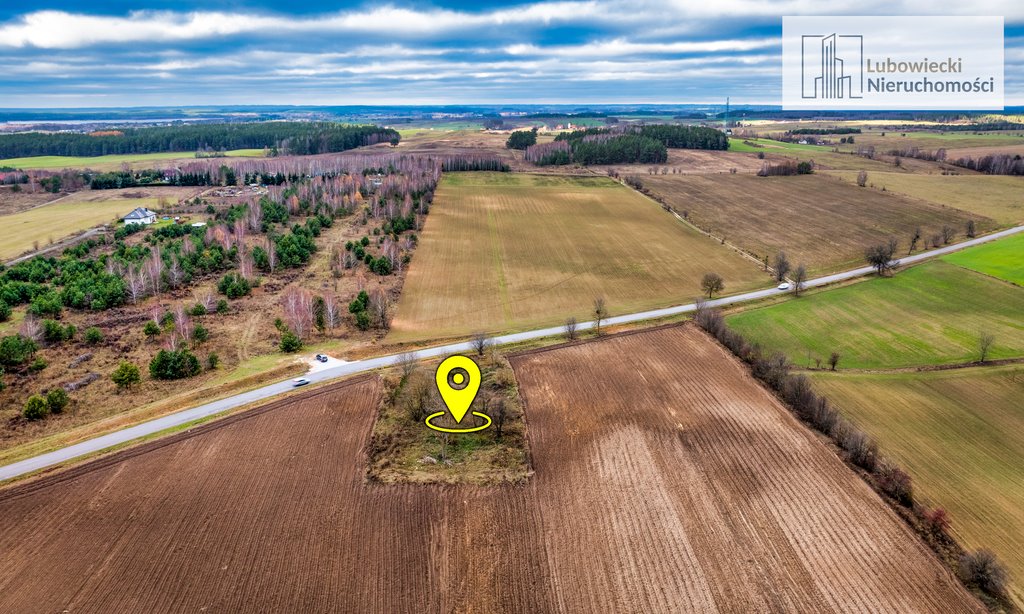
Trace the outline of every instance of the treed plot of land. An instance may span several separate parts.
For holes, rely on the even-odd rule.
[[[433,339],[467,334],[477,330],[495,332],[562,324],[568,316],[589,319],[594,298],[603,295],[612,314],[687,302],[701,294],[700,277],[713,270],[725,279],[727,293],[768,285],[768,279],[752,261],[687,227],[650,200],[609,179],[492,173],[446,174],[438,190],[407,277],[388,341],[393,342]]]
[[[166,163],[174,161],[186,162],[197,160],[193,152],[158,152],[158,153],[93,156],[40,156],[0,160],[0,168],[5,166],[26,170],[56,170],[68,168],[87,168],[100,171],[111,170],[119,170],[123,164],[135,165],[150,163],[159,163],[155,166],[162,166]],[[262,157],[266,153],[261,149],[243,149],[225,152],[226,157]]]
[[[659,175],[640,178],[644,186],[697,225],[760,257],[768,255],[770,259],[780,250],[784,250],[793,264],[803,263],[813,272],[844,270],[862,264],[864,250],[867,246],[893,238],[908,239],[914,228],[921,226],[927,236],[948,224],[962,231],[968,218],[975,217],[979,230],[994,226],[994,222],[953,209],[868,189],[820,176],[761,177],[738,175],[707,176]]]
[[[889,278],[879,278],[728,316],[728,323],[750,339],[773,351],[781,351],[798,364],[806,366],[816,359],[826,360],[834,350],[842,355],[840,367],[868,369],[968,362],[979,359],[979,340],[983,332],[994,336],[989,359],[1024,356],[1024,289],[942,261],[934,261],[909,269]]]
[[[12,258],[32,248],[36,244],[42,246],[104,223],[112,223],[137,207],[157,208],[162,198],[172,203],[183,197],[197,193],[198,188],[134,188],[129,190],[91,191],[75,193],[49,204],[2,217],[4,231],[0,236],[0,260]]]
[[[1018,234],[987,244],[978,246],[943,257],[945,261],[1022,286],[1024,286],[1024,234]]]
[[[364,483],[362,455],[379,389],[375,380],[366,379],[277,403],[268,410],[239,417],[0,494],[0,608],[6,611],[111,610],[165,611],[266,609],[273,611],[809,611],[981,611],[976,603],[897,516],[840,460],[749,377],[741,365],[691,327],[673,327],[512,358],[528,407],[535,474],[526,486],[377,486]]]
[[[1002,225],[1012,225],[1024,222],[1024,178],[1007,176],[969,175],[912,174],[899,172],[878,173],[872,172],[868,174],[868,182],[872,189],[885,189],[890,192],[921,199],[990,218]],[[851,183],[857,180],[857,171],[829,171]]]
[[[815,374],[815,385],[859,425],[880,441],[881,448],[911,474],[916,498],[949,511],[953,533],[969,548],[990,548],[1008,565],[1011,576],[1011,593],[1018,605],[1024,603],[1021,580],[1024,574],[1024,490],[1024,365],[1010,365],[1003,367],[972,368],[924,373],[868,374]]]

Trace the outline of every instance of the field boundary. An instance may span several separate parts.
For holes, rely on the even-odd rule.
[[[374,378],[375,373],[367,373],[294,395],[289,395],[259,406],[214,419],[181,432],[116,451],[65,469],[59,465],[48,468],[50,472],[30,481],[13,484],[6,489],[0,484],[0,502],[20,498],[47,487],[55,485],[165,447],[275,410],[293,403],[319,397]]]

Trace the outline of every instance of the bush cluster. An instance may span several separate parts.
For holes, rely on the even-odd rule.
[[[180,350],[160,350],[150,363],[149,368],[151,378],[163,380],[172,380],[188,378],[199,374],[202,370],[198,358],[187,349]]]

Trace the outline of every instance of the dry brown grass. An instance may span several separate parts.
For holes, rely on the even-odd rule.
[[[866,188],[821,175],[764,178],[746,175],[716,175],[710,176],[662,175],[641,177],[645,187],[682,213],[686,213],[694,223],[761,257],[768,255],[770,260],[780,250],[784,250],[793,264],[803,263],[814,272],[838,271],[863,264],[863,251],[866,246],[894,237],[905,246],[913,229],[920,225],[926,238],[946,224],[962,230],[968,218],[977,219],[979,231],[996,226],[993,221],[949,208]]]

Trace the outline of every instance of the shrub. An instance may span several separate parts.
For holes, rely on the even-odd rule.
[[[36,357],[29,366],[29,370],[33,372],[40,372],[48,366],[48,362],[42,357]]]
[[[202,371],[198,358],[187,349],[177,350],[178,351],[160,350],[152,360],[149,366],[150,375],[155,379],[168,380],[181,379],[196,376]]]
[[[356,298],[351,301],[349,305],[349,313],[355,314],[367,310],[369,303],[369,297],[366,291],[364,290],[359,292]]]
[[[149,337],[155,336],[160,334],[161,330],[157,323],[151,320],[145,324],[143,330],[144,334]]]
[[[229,313],[229,302],[225,299],[220,299],[217,304],[216,308],[216,312],[221,315]]]
[[[1001,597],[1005,595],[1008,575],[1007,571],[990,550],[983,549],[970,553],[965,553],[960,559],[960,574],[965,583],[978,588],[990,595]]]
[[[229,273],[222,278],[218,284],[218,291],[225,295],[230,299],[238,299],[251,293],[251,283],[244,277],[235,273]]]
[[[211,352],[207,357],[207,361],[206,362],[208,370],[214,370],[218,368],[219,364],[219,356],[215,353]]]
[[[70,325],[66,328],[56,321],[48,319],[43,321],[43,338],[50,343],[58,343],[72,338],[75,331],[74,327]]]
[[[136,365],[123,360],[111,375],[111,379],[117,386],[119,390],[130,389],[141,382],[141,374],[139,369]]]
[[[0,301],[0,322],[5,322],[9,320],[12,314],[12,309],[5,301]]]
[[[302,339],[289,330],[285,330],[281,336],[279,347],[284,353],[292,353],[300,351],[303,345]]]
[[[878,483],[881,490],[896,500],[902,505],[909,507],[913,505],[913,499],[912,482],[910,476],[898,467],[885,463],[879,468],[878,475]]]
[[[27,338],[20,335],[11,335],[0,339],[0,366],[9,367],[19,366],[26,362],[34,355],[38,348],[35,342]]]
[[[95,345],[100,343],[104,340],[104,335],[100,329],[96,327],[91,327],[85,330],[85,341],[91,345]]]
[[[40,420],[46,417],[50,412],[49,406],[45,398],[40,395],[33,395],[26,401],[21,415],[26,419],[32,421]]]
[[[944,508],[939,507],[929,510],[925,510],[922,514],[922,518],[926,529],[933,534],[946,534],[950,525],[949,515]]]
[[[837,432],[834,437],[841,448],[847,452],[850,461],[865,470],[873,472],[876,466],[878,452],[876,443],[865,433],[848,422],[841,420],[837,427]]]
[[[371,321],[370,316],[368,312],[364,310],[357,313],[355,317],[356,324],[359,329],[364,331],[370,328]]]
[[[192,307],[192,308],[189,312],[189,314],[195,317],[203,316],[207,314],[207,310],[205,306],[199,303],[198,303]]]
[[[35,297],[32,301],[28,309],[29,314],[39,317],[59,317],[62,311],[63,305],[59,295],[55,291],[51,290]]]
[[[51,413],[56,414],[61,414],[70,402],[69,394],[62,388],[58,387],[52,389],[47,393],[46,400],[48,406]]]
[[[193,340],[196,344],[200,344],[206,342],[209,338],[209,330],[205,327],[201,325],[195,325],[193,332]]]

